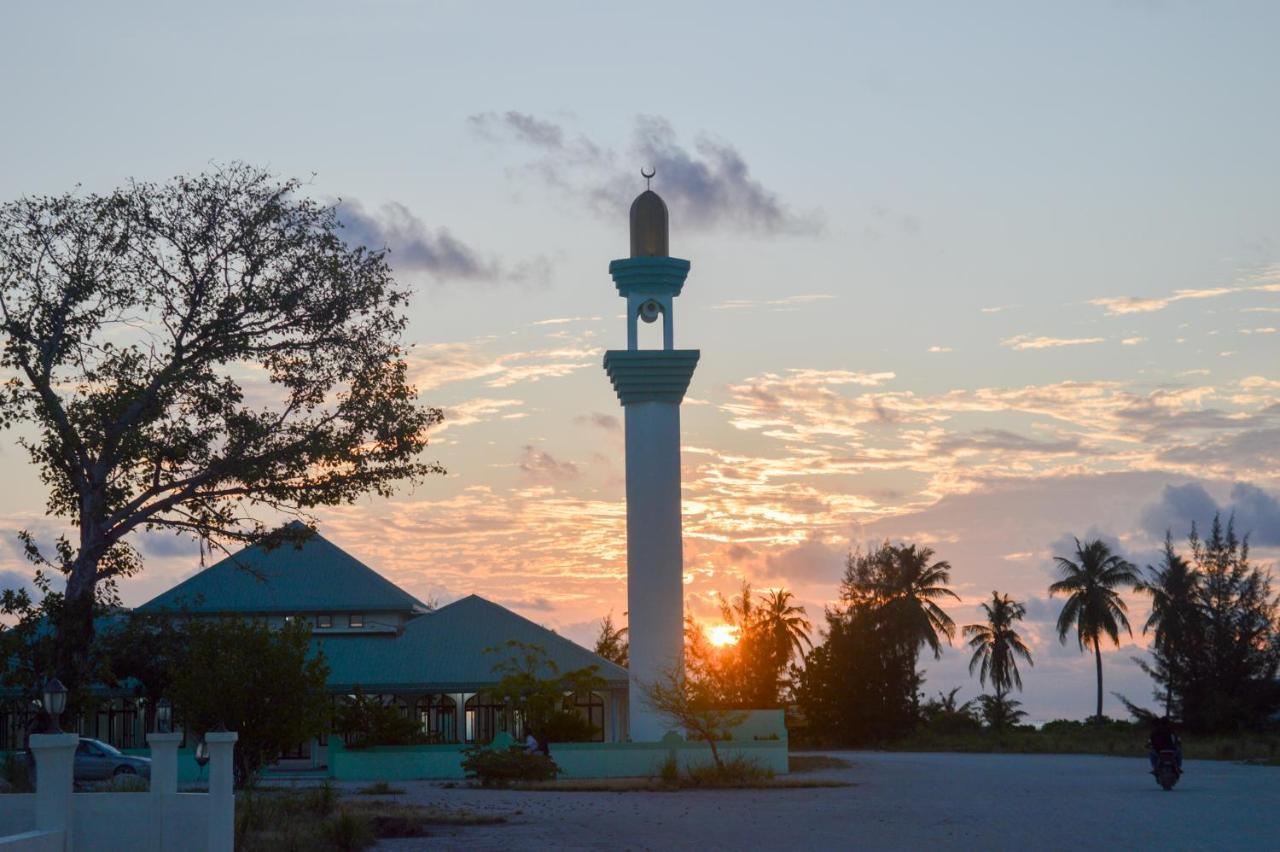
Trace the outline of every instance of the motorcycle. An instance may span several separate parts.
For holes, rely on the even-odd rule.
[[[1158,752],[1156,765],[1153,771],[1157,781],[1165,791],[1171,790],[1180,778],[1181,770],[1178,766],[1176,750],[1170,749],[1163,749]]]

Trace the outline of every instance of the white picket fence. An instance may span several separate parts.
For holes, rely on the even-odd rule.
[[[179,793],[177,789],[177,749],[183,735],[151,733],[147,737],[152,759],[149,793],[76,793],[73,789],[74,756],[80,738],[75,734],[31,735],[30,746],[36,763],[37,791],[33,794],[0,795],[0,852],[68,852],[73,849],[107,852],[232,852],[234,841],[234,798],[232,761],[236,732],[209,732],[205,738],[209,752],[209,791],[205,793]]]

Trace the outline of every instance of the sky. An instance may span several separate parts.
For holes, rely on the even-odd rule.
[[[682,410],[686,607],[708,623],[741,582],[792,589],[818,628],[850,551],[889,538],[926,544],[951,563],[957,624],[979,621],[978,604],[997,589],[1027,603],[1025,630],[1036,661],[1021,697],[1033,720],[1092,713],[1093,661],[1053,630],[1060,602],[1047,596],[1055,555],[1070,555],[1074,537],[1103,537],[1140,566],[1154,562],[1161,539],[1233,510],[1262,565],[1280,557],[1280,142],[1280,62],[1273,47],[1280,7],[1270,3],[659,3],[315,3],[11,3],[0,14],[0,198],[114,188],[241,160],[306,180],[306,192],[337,206],[351,241],[388,249],[397,275],[416,290],[409,309],[412,376],[423,401],[446,411],[426,453],[449,470],[397,495],[318,512],[320,532],[417,595],[442,602],[477,592],[586,644],[606,612],[621,620],[626,598],[621,409],[600,364],[605,349],[625,347],[625,325],[607,262],[627,254],[626,210],[648,166],[671,211],[671,251],[693,265],[674,312],[676,345],[703,353]],[[56,533],[37,475],[9,431],[0,443],[0,580],[27,577],[15,532]],[[141,542],[149,567],[120,590],[136,605],[200,568],[194,544],[155,536]],[[1142,651],[1146,602],[1127,596],[1136,635],[1105,654],[1106,688],[1150,704],[1150,684],[1130,659]],[[980,692],[959,647],[927,665],[926,691]]]

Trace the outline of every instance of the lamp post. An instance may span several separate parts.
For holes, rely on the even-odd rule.
[[[50,718],[50,733],[55,734],[62,733],[60,725],[60,717],[65,709],[67,698],[67,690],[57,677],[53,677],[47,682],[43,691],[43,706]]]
[[[162,733],[171,733],[172,711],[172,705],[168,698],[162,698],[157,702],[155,716],[155,721],[157,732]]]

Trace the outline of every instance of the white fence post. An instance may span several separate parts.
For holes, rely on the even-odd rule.
[[[182,733],[164,733],[152,732],[145,735],[151,754],[150,792],[154,795],[177,793],[177,749],[183,737]]]
[[[234,844],[235,811],[233,757],[234,745],[238,738],[237,732],[206,732],[205,739],[209,753],[209,852],[232,852]]]
[[[61,830],[65,833],[62,849],[71,851],[72,820],[72,802],[75,753],[79,742],[79,734],[71,733],[35,734],[30,736],[29,745],[35,761],[37,786],[36,797],[35,829],[52,831]]]

